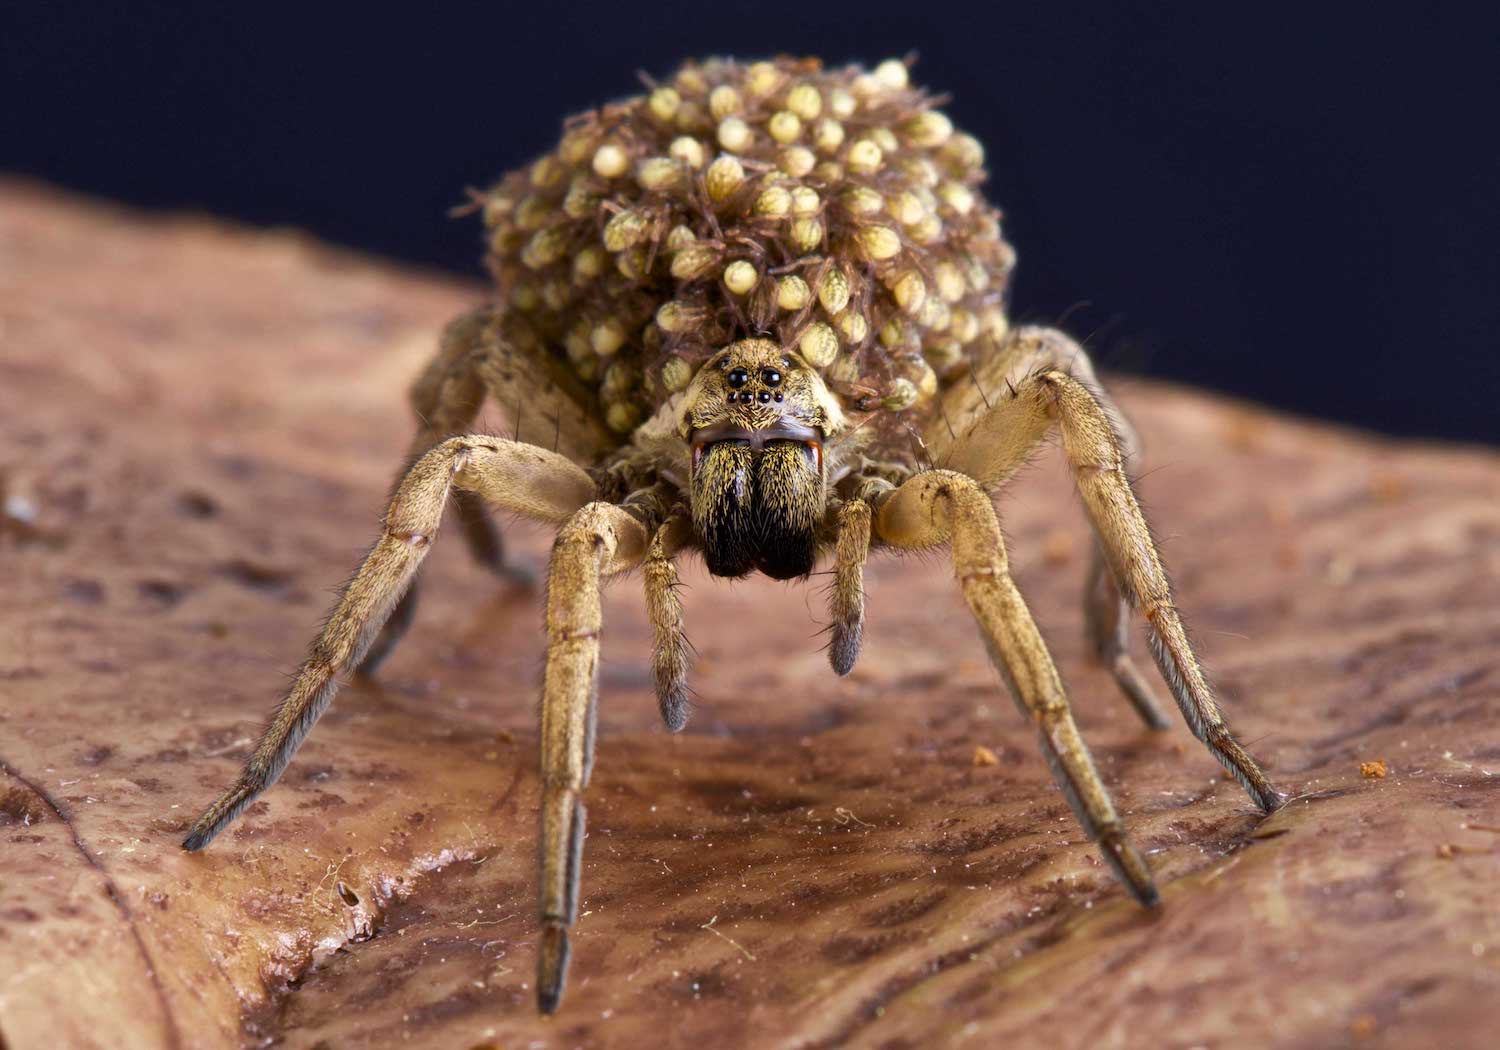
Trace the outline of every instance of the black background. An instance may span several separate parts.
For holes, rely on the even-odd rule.
[[[0,168],[151,207],[202,209],[259,223],[299,225],[340,243],[477,275],[478,222],[445,217],[463,193],[551,146],[565,114],[635,90],[637,70],[663,75],[690,54],[819,54],[832,63],[917,53],[916,80],[954,97],[948,112],[987,144],[991,184],[1021,261],[1013,302],[1019,320],[1065,321],[1105,365],[1207,385],[1297,411],[1409,434],[1500,439],[1500,264],[1499,18],[1366,5],[1035,5],[734,3],[584,5],[530,0],[526,3],[315,6],[15,3],[0,18]]]

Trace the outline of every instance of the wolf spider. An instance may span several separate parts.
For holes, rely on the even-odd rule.
[[[416,576],[452,496],[471,552],[497,573],[509,571],[485,504],[558,527],[547,573],[541,731],[539,1008],[550,1013],[560,1005],[578,899],[585,806],[595,733],[602,580],[639,567],[654,635],[653,667],[662,720],[675,733],[688,719],[688,654],[674,558],[698,550],[715,576],[807,577],[820,553],[832,557],[830,661],[836,674],[849,674],[859,654],[864,616],[863,568],[870,551],[949,548],[953,573],[995,664],[1040,736],[1042,751],[1079,821],[1120,880],[1143,906],[1159,900],[1147,863],[1130,841],[1074,721],[1060,676],[1010,571],[992,496],[1055,430],[1096,537],[1085,604],[1093,650],[1148,727],[1165,730],[1169,721],[1126,649],[1132,610],[1145,618],[1153,658],[1190,729],[1266,813],[1283,800],[1225,723],[1177,612],[1161,560],[1126,473],[1137,439],[1096,381],[1084,350],[1057,330],[1006,327],[999,305],[1013,256],[998,236],[998,214],[975,198],[982,156],[890,62],[870,74],[784,59],[775,63],[690,65],[670,87],[572,124],[559,151],[497,189],[485,205],[505,302],[456,320],[412,394],[421,428],[385,515],[383,532],[346,588],[238,780],[201,816],[183,847],[202,849],[278,777],[349,671],[374,669],[412,620]],[[468,432],[487,399],[515,415],[519,433],[546,437],[547,446]],[[813,127],[816,145],[844,162],[821,164],[796,138]],[[701,124],[725,111],[715,141]],[[731,152],[699,170],[719,145]],[[587,387],[605,369],[597,398]],[[926,455],[908,454],[914,434]]]

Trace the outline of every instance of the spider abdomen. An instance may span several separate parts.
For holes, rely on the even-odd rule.
[[[933,96],[908,83],[905,64],[889,60],[871,72],[855,67],[825,70],[817,60],[781,58],[748,64],[718,59],[689,64],[647,92],[571,119],[556,149],[503,180],[482,198],[492,269],[525,350],[559,356],[597,399],[598,415],[622,439],[669,397],[686,388],[698,366],[715,350],[741,337],[764,336],[801,353],[850,409],[892,419],[926,416],[945,382],[962,376],[1006,334],[1005,295],[1014,255],[1001,235],[998,212],[979,194],[984,153],[976,139],[955,131]]]

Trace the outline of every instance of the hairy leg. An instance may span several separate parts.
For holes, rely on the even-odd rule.
[[[924,548],[950,542],[955,575],[994,660],[1022,709],[1037,724],[1044,753],[1078,820],[1092,840],[1099,841],[1104,858],[1141,904],[1154,905],[1159,898],[1146,861],[1131,843],[1073,719],[1060,677],[1022,596],[1010,576],[1001,531],[987,493],[974,479],[946,470],[932,470],[915,476],[877,503],[874,531],[883,542],[901,548]]]
[[[239,815],[248,804],[278,778],[304,737],[331,701],[343,674],[356,666],[411,581],[436,534],[451,489],[474,491],[499,506],[546,522],[562,522],[594,493],[594,483],[585,472],[564,458],[533,446],[481,436],[449,439],[427,453],[410,468],[389,504],[381,535],[345,589],[240,777],[201,817],[183,844],[188,851],[202,848]]]
[[[990,402],[975,421],[975,430],[962,435],[944,459],[944,465],[981,479],[987,487],[998,487],[1024,463],[1042,434],[1029,428],[1000,437],[999,429],[1013,420],[1014,414],[994,411],[1031,378],[1044,370],[1057,370],[1074,378],[1092,393],[1114,430],[1125,465],[1140,463],[1140,441],[1133,427],[1098,382],[1090,360],[1083,348],[1065,334],[1051,329],[1026,327],[1015,330],[984,374],[975,377]],[[1111,674],[1142,720],[1152,729],[1165,730],[1171,725],[1161,704],[1129,654],[1130,605],[1109,568],[1101,545],[1093,546],[1084,599],[1085,624],[1097,659]],[[969,392],[971,399],[981,391]]]
[[[538,1002],[542,1012],[555,1012],[563,992],[570,950],[568,933],[576,919],[585,812],[581,797],[591,770],[596,709],[599,637],[602,628],[601,577],[640,565],[647,553],[650,533],[640,517],[615,504],[596,502],[584,506],[564,525],[555,542],[548,573],[546,626],[548,643],[542,702],[541,769],[542,774],[540,916],[542,929],[538,960]]]
[[[834,576],[830,596],[831,616],[830,663],[836,674],[843,676],[851,673],[860,652],[864,618],[864,567],[870,546],[872,514],[870,503],[862,494],[846,500],[838,509],[834,550]]]
[[[659,527],[653,536],[643,569],[647,613],[653,629],[654,646],[652,662],[657,696],[663,721],[670,732],[679,732],[686,726],[690,709],[687,678],[690,662],[691,646],[685,634],[681,602],[677,593],[678,577],[673,559],[691,528],[690,518],[675,514]]]
[[[1140,612],[1149,625],[1148,639],[1156,662],[1191,730],[1266,813],[1278,808],[1283,801],[1257,763],[1234,738],[1224,722],[1178,614],[1158,551],[1125,472],[1125,456],[1113,421],[1089,386],[1063,371],[1045,367],[1028,374],[998,395],[990,407],[952,447],[946,464],[975,477],[985,486],[1008,475],[1050,428],[1057,425],[1073,478],[1096,534],[1109,574],[1125,601]],[[1106,611],[1099,616],[1097,629],[1119,631],[1119,622]]]
[[[418,431],[413,440],[407,462],[395,483],[398,487],[407,470],[439,442],[469,431],[481,408],[487,391],[477,369],[483,314],[475,312],[451,322],[442,334],[439,351],[413,384],[409,396],[418,421]],[[531,583],[530,576],[522,569],[506,564],[503,538],[480,493],[457,488],[452,493],[461,532],[475,561],[496,575],[520,583]],[[372,676],[391,653],[414,621],[420,588],[415,576],[356,669],[361,673]]]

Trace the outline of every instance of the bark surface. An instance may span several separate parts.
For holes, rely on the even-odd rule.
[[[682,570],[697,703],[687,732],[671,737],[659,725],[639,576],[614,581],[606,593],[600,725],[572,980],[558,1017],[535,1015],[536,707],[543,649],[540,600],[472,569],[450,524],[428,563],[418,623],[375,681],[347,685],[277,786],[200,856],[177,848],[194,816],[233,778],[346,574],[375,536],[389,483],[413,428],[403,395],[446,321],[482,298],[482,289],[328,250],[293,232],[256,232],[192,218],[148,218],[12,181],[0,183],[0,871],[0,1047],[368,1047],[1483,1046],[1500,1019],[1500,461],[1493,451],[1386,441],[1152,383],[1113,383],[1147,444],[1140,491],[1231,723],[1293,802],[1265,820],[1182,726],[1150,734],[1087,653],[1080,599],[1090,536],[1057,454],[1043,455],[999,503],[1017,576],[1057,657],[1085,734],[1164,895],[1155,914],[1131,904],[1085,839],[986,657],[944,557],[871,558],[865,654],[849,679],[834,678],[822,649],[826,583],[722,585],[689,562]],[[511,527],[518,560],[540,571],[550,537]]]

